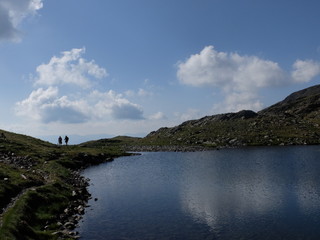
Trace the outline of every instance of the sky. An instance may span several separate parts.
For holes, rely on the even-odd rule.
[[[56,143],[59,135],[69,135],[71,144],[99,138],[123,135],[143,137],[161,127],[173,127],[185,121],[219,113],[235,112],[245,109],[258,111],[283,99],[292,92],[318,84],[320,80],[320,1],[314,0],[142,0],[0,0],[0,129],[28,135]]]

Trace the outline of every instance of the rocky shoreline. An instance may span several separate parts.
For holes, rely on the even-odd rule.
[[[82,216],[85,212],[85,208],[89,206],[87,204],[91,196],[87,189],[89,185],[89,180],[80,175],[80,171],[72,171],[72,178],[68,181],[73,187],[72,196],[73,200],[72,200],[67,208],[65,208],[63,212],[57,217],[56,224],[60,227],[58,231],[52,233],[52,235],[58,235],[62,239],[67,238],[76,239],[80,238],[78,231],[73,230],[78,227],[78,223],[82,218]],[[45,229],[49,226],[46,224]]]
[[[52,235],[58,235],[60,239],[80,239],[79,233],[75,230],[78,226],[78,224],[82,217],[85,213],[85,208],[89,207],[87,204],[92,197],[87,188],[89,184],[90,179],[81,176],[81,171],[86,168],[91,166],[96,165],[107,162],[113,161],[114,159],[109,157],[102,154],[97,156],[93,156],[89,154],[84,153],[80,153],[72,160],[79,161],[82,163],[77,170],[72,171],[72,177],[66,181],[73,187],[72,194],[72,200],[59,216],[57,216],[56,223],[59,227],[59,230],[52,233]],[[49,226],[47,225],[45,228]]]
[[[144,146],[124,146],[123,149],[124,151],[131,152],[189,152],[204,151],[217,150],[217,148],[212,148],[200,146],[191,146],[167,145],[164,146],[160,145],[146,145]]]
[[[81,176],[81,171],[90,166],[112,161],[113,161],[113,158],[106,154],[93,155],[85,153],[79,153],[70,160],[76,164],[71,167],[66,167],[70,172],[69,177],[63,180],[67,186],[70,186],[71,191],[69,195],[69,202],[60,214],[56,215],[53,219],[44,223],[42,230],[46,232],[52,231],[52,226],[56,226],[56,231],[52,232],[52,235],[58,237],[58,239],[80,239],[79,233],[75,230],[78,226],[79,221],[81,220],[88,202],[91,198],[91,194],[88,192],[89,180]],[[28,173],[39,176],[42,182],[31,183],[24,188],[21,188],[20,192],[13,195],[11,197],[7,203],[3,202],[0,213],[0,226],[2,226],[2,216],[13,207],[19,199],[30,191],[37,191],[38,187],[42,187],[46,185],[48,180],[50,182],[48,174],[41,170],[41,168],[33,158],[28,156],[19,156],[12,152],[0,153],[0,163],[10,166],[16,169],[20,169],[24,170]],[[29,175],[21,174],[21,179],[26,181],[29,179]],[[1,180],[4,182],[11,182],[10,177],[5,177]],[[53,159],[48,159],[48,161],[52,161]],[[46,160],[43,164],[47,164]]]

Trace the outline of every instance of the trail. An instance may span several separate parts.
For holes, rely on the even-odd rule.
[[[3,222],[3,218],[6,213],[13,207],[14,207],[16,203],[20,198],[21,197],[25,194],[30,190],[34,191],[35,189],[36,191],[36,187],[32,186],[34,187],[30,187],[22,190],[19,194],[12,198],[11,197],[11,201],[7,204],[7,206],[1,209],[0,218],[0,229],[2,228]]]

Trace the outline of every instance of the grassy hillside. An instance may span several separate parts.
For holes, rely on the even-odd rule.
[[[284,118],[278,117],[259,116],[249,119],[217,120],[208,120],[208,117],[198,121],[192,121],[173,128],[163,128],[149,134],[144,140],[146,144],[148,143],[156,145],[194,145],[206,147],[244,146],[257,145],[272,145],[319,144],[320,140],[320,132],[319,127],[320,121],[317,119],[298,119],[294,117],[288,117]],[[201,124],[202,121],[206,123]]]
[[[0,239],[20,239],[58,239],[60,235],[69,236],[72,240],[72,234],[64,224],[70,216],[64,212],[69,208],[83,206],[89,196],[85,188],[85,181],[77,174],[76,170],[91,164],[95,164],[111,160],[115,157],[126,154],[115,146],[111,148],[102,148],[93,144],[90,146],[59,146],[27,136],[12,133],[0,130],[0,134],[3,133],[0,138],[0,225]],[[77,215],[79,212],[75,212],[70,215]]]
[[[162,128],[149,134],[144,138],[139,141],[139,145],[152,146],[190,146],[202,148],[228,147],[241,146],[264,145],[290,145],[313,144],[320,144],[320,84],[312,87],[293,93],[282,101],[257,113],[249,110],[244,110],[237,113],[230,113],[207,116],[197,120],[193,120],[185,122],[175,127],[169,128]]]

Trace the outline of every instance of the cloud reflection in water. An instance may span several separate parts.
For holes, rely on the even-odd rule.
[[[189,165],[184,168],[182,183],[181,204],[185,212],[191,216],[197,221],[207,224],[214,231],[233,221],[245,222],[251,224],[255,224],[255,221],[264,221],[272,216],[279,219],[286,211],[293,212],[300,214],[319,212],[320,206],[320,196],[318,169],[315,156],[309,155],[305,155],[305,152],[300,152],[299,148],[291,148],[292,153],[287,153],[284,151],[256,150],[222,150],[212,154],[210,162],[206,161],[202,161],[202,157],[207,158],[208,153],[204,153],[198,158],[197,162],[193,161],[185,161]]]

